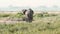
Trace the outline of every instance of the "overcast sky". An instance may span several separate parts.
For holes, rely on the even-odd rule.
[[[0,7],[7,7],[11,5],[14,6],[22,7],[29,6],[27,7],[32,7],[45,6],[50,7],[54,5],[60,6],[60,0],[0,0]]]

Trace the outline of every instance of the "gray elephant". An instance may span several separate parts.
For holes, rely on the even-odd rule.
[[[28,22],[32,22],[33,18],[33,15],[34,13],[32,9],[27,9],[29,10],[24,9],[23,12],[24,16],[25,15],[23,19],[23,20]]]

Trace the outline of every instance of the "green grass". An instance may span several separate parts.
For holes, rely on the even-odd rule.
[[[0,34],[60,34],[60,15],[54,15],[56,14],[50,15],[52,14],[47,14],[47,16],[41,16],[41,14],[36,14],[35,16],[34,14],[34,21],[32,23],[24,22],[13,23],[15,24],[11,23],[13,24],[6,24],[4,23],[0,24]],[[15,14],[17,15],[12,15],[10,14],[11,15],[7,17],[10,17],[21,18],[22,16],[22,14],[20,13]],[[42,14],[42,15],[46,15],[44,14]],[[19,16],[18,17],[18,15],[19,15]]]
[[[51,23],[49,24],[44,22],[34,23],[23,23],[19,22],[21,23],[9,24],[0,24],[0,34],[60,34],[60,29],[59,31],[60,27],[60,23],[59,22],[57,23]]]

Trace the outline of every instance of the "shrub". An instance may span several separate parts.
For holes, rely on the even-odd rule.
[[[18,18],[23,17],[23,14],[22,13],[18,13],[14,16]]]
[[[11,15],[9,14],[0,14],[0,17],[9,17]]]
[[[41,13],[34,15],[34,17],[43,17],[43,14],[39,14]]]
[[[36,14],[35,13],[34,17],[46,17],[57,16],[57,14],[50,14],[47,12],[44,12]]]

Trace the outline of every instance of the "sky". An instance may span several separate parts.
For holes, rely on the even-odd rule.
[[[45,6],[50,7],[56,5],[56,6],[60,6],[60,0],[0,0],[0,7],[6,7],[11,6],[24,7],[32,7]]]

